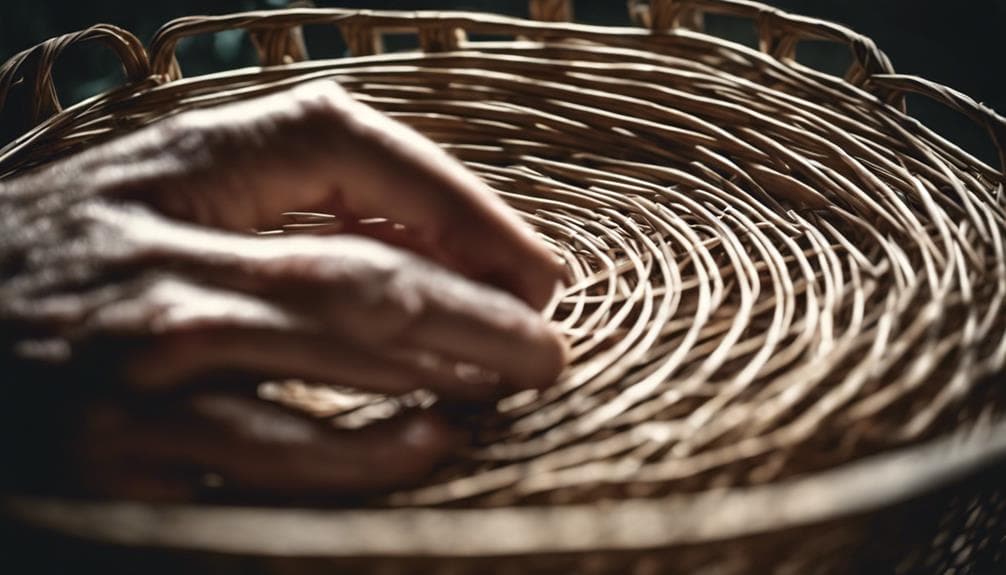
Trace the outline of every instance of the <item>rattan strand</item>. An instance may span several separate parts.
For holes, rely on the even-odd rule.
[[[661,32],[515,20],[487,15],[303,10],[183,20],[168,25],[151,44],[151,77],[58,113],[0,152],[0,174],[9,175],[179,111],[248,97],[327,77],[439,142],[497,189],[565,260],[571,280],[546,311],[573,343],[573,363],[553,390],[518,394],[499,403],[497,418],[484,424],[477,447],[418,489],[395,494],[382,502],[391,505],[557,503],[770,483],[936,436],[999,414],[1004,393],[995,380],[1006,362],[1004,174],[947,142],[901,111],[905,91],[936,97],[986,126],[1003,156],[1004,119],[959,93],[922,80],[897,75],[874,43],[841,27],[791,16],[755,3],[718,1],[654,2],[643,20]],[[249,26],[267,66],[184,80],[173,56],[174,44],[184,35]],[[287,382],[265,392],[347,425],[391,415],[402,402],[426,401],[421,396],[388,400]],[[703,9],[757,18],[764,52],[671,25],[697,21]],[[293,63],[307,53],[289,36],[298,24],[336,23],[359,58]],[[792,60],[797,41],[809,38],[846,42],[855,60],[846,82],[806,68]],[[417,30],[425,52],[375,55],[381,30]],[[469,43],[458,30],[524,36],[516,42]],[[288,231],[310,229],[318,218],[299,213]]]

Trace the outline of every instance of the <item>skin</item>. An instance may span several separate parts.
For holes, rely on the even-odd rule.
[[[301,495],[366,493],[416,482],[465,441],[468,434],[431,410],[417,411],[358,431],[342,431],[254,397],[255,381],[292,377],[392,395],[427,388],[448,399],[485,401],[509,390],[546,387],[555,381],[565,362],[565,344],[539,315],[561,276],[561,264],[489,187],[421,135],[355,100],[332,82],[319,82],[242,103],[181,114],[0,185],[0,263],[5,279],[0,288],[0,367],[26,395],[20,403],[55,402],[52,416],[7,419],[32,422],[18,433],[55,442],[28,441],[24,453],[64,458],[74,480],[92,493],[141,498],[190,498],[207,477],[231,491]],[[336,213],[342,234],[260,236],[248,232],[276,227],[287,210]],[[386,218],[384,223],[363,225],[369,218]]]

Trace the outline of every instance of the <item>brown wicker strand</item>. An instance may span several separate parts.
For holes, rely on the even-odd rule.
[[[57,95],[52,76],[54,64],[65,49],[76,44],[97,41],[103,43],[114,51],[122,64],[127,82],[138,82],[146,78],[150,71],[146,50],[138,39],[127,31],[112,25],[99,24],[78,32],[62,35],[14,55],[0,67],[0,108],[1,110],[13,85],[28,81],[31,85],[31,93],[35,96],[31,113],[31,127],[63,109]]]

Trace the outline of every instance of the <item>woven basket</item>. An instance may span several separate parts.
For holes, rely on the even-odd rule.
[[[178,19],[162,28],[146,51],[131,34],[108,25],[64,36],[13,57],[0,71],[0,102],[19,81],[32,93],[34,127],[0,151],[0,177],[7,177],[172,114],[271,92],[326,77],[439,142],[497,189],[566,261],[571,281],[546,310],[573,343],[573,362],[554,389],[509,396],[481,426],[478,445],[421,485],[350,510],[157,505],[8,497],[3,508],[23,551],[59,540],[68,557],[137,566],[174,572],[192,565],[241,572],[303,572],[331,570],[480,572],[541,570],[658,573],[991,572],[1006,562],[1004,374],[1006,359],[1006,120],[959,92],[919,78],[899,75],[873,41],[845,28],[742,0],[657,0],[628,6],[639,27],[619,28],[570,24],[569,1],[531,1],[532,21],[486,14],[300,9]],[[129,81],[122,87],[62,110],[53,86],[51,68],[65,46],[98,39],[120,55]],[[358,396],[293,381],[265,386],[261,393],[345,425],[360,425],[427,398]],[[263,66],[184,79],[173,52],[185,36],[247,29]],[[929,96],[986,127],[999,154],[1000,167],[990,167],[905,114],[905,94]],[[800,65],[795,48],[806,40],[848,45],[853,63],[843,79]],[[340,31],[353,57],[309,62],[300,28],[327,24]],[[702,33],[703,17],[710,14],[749,18],[758,31],[758,50]],[[420,50],[382,54],[383,37],[415,33]],[[285,231],[314,229],[311,216],[297,215]]]

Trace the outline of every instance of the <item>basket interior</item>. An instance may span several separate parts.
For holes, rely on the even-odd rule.
[[[0,173],[9,175],[172,114],[284,89],[297,83],[328,78],[442,145],[497,190],[565,261],[571,279],[546,311],[572,342],[572,363],[553,390],[518,393],[499,402],[494,416],[480,422],[477,444],[418,488],[383,497],[374,505],[481,506],[587,502],[769,484],[986,422],[1001,414],[1004,393],[996,381],[1006,360],[1006,259],[1003,252],[1006,212],[1002,173],[947,142],[899,110],[897,89],[889,89],[861,63],[845,80],[804,67],[792,59],[791,34],[770,35],[769,53],[682,27],[659,31],[533,22],[480,14],[298,12],[331,16],[359,57],[291,63],[281,34],[263,48],[267,66],[170,81],[171,42],[152,48],[155,81],[97,97],[58,114],[0,153]],[[433,401],[426,393],[396,398],[368,396],[296,382],[271,382],[261,393],[350,427],[390,416],[402,407]],[[422,50],[367,55],[377,32],[418,29]],[[458,40],[457,31],[517,38],[506,41]],[[302,230],[315,219],[300,215],[286,231]]]

